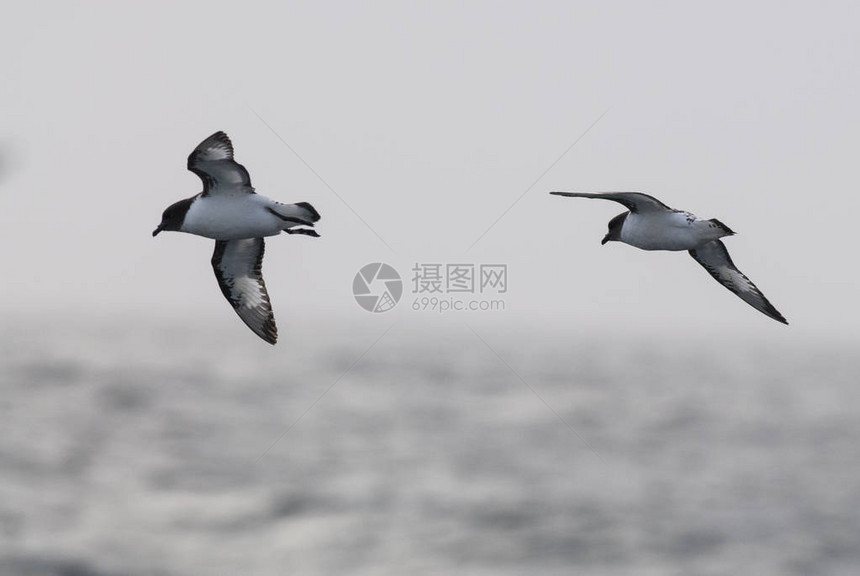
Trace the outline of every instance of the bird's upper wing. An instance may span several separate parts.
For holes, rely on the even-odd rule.
[[[555,191],[549,194],[570,197],[576,197],[606,199],[620,203],[633,213],[643,213],[663,211],[671,211],[673,210],[654,197],[643,193],[633,192],[612,192],[594,193],[560,192]]]
[[[787,325],[787,320],[781,315],[749,278],[739,271],[732,261],[724,244],[719,240],[714,240],[688,252],[700,264],[720,283],[756,309],[768,316]]]
[[[233,160],[233,148],[229,137],[223,132],[219,131],[209,137],[199,144],[189,156],[187,165],[188,169],[198,175],[204,183],[203,196],[214,194],[250,194],[254,193],[249,174],[245,167]]]
[[[277,337],[277,329],[265,284],[261,273],[261,269],[264,252],[264,238],[251,238],[216,242],[212,263],[215,274],[222,292],[242,320],[260,337],[271,344],[275,344]]]

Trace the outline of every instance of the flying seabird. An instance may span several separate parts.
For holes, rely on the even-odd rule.
[[[611,219],[608,225],[608,232],[600,244],[610,241],[619,241],[644,250],[686,251],[720,283],[753,307],[768,316],[785,324],[789,324],[757,287],[734,265],[724,244],[719,238],[736,234],[728,227],[717,219],[703,220],[689,212],[672,209],[651,195],[635,192],[579,193],[574,192],[549,192],[559,196],[606,199],[620,203],[630,210]]]
[[[154,237],[161,231],[185,232],[216,240],[214,253],[211,262],[221,291],[239,316],[253,332],[270,344],[276,344],[277,330],[269,298],[261,272],[264,249],[264,237],[277,235],[282,232],[318,237],[317,232],[311,229],[321,216],[309,203],[281,204],[254,192],[247,169],[233,159],[234,155],[231,141],[224,132],[219,131],[202,141],[188,157],[187,168],[203,180],[203,191],[195,196],[174,203],[163,212],[161,223],[152,233]]]

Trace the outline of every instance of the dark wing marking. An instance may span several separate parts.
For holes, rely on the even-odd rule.
[[[212,264],[220,289],[239,316],[253,332],[271,344],[275,344],[277,337],[277,330],[269,298],[261,272],[264,249],[264,238],[216,241]]]
[[[633,192],[615,192],[593,193],[561,192],[550,192],[550,194],[560,196],[605,199],[614,201],[623,205],[629,210],[634,213],[642,213],[662,211],[674,211],[669,207],[654,197],[643,193]]]
[[[188,169],[198,175],[203,182],[204,186],[203,196],[220,193],[240,193],[249,194],[254,193],[248,171],[240,164],[234,161],[233,148],[229,137],[223,132],[219,131],[209,137],[199,144],[189,156],[187,165]]]
[[[756,309],[768,316],[787,325],[787,320],[781,315],[749,278],[739,271],[732,261],[724,244],[719,240],[714,240],[703,245],[696,249],[688,251],[690,255],[700,264],[720,283]]]

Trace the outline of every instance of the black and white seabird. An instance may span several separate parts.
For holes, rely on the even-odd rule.
[[[611,241],[619,241],[646,250],[686,251],[720,283],[753,307],[768,316],[785,324],[789,324],[763,294],[733,263],[726,248],[719,238],[736,234],[718,219],[703,220],[688,212],[672,209],[650,195],[634,192],[581,193],[571,192],[551,192],[550,194],[571,197],[595,198],[616,201],[630,210],[611,219],[608,225],[609,229],[601,244]]]
[[[282,232],[319,237],[312,228],[321,215],[308,203],[281,204],[254,192],[247,169],[233,159],[234,154],[231,141],[224,132],[219,131],[202,141],[188,157],[187,168],[201,178],[204,188],[201,193],[173,204],[164,211],[161,222],[153,232],[153,237],[162,231],[175,231],[193,234],[217,240],[211,262],[221,291],[242,320],[262,339],[272,344],[277,341],[277,330],[269,298],[261,272],[264,249],[264,237],[277,235]]]

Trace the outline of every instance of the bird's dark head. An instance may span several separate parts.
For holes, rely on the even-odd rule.
[[[184,221],[185,216],[194,198],[190,198],[176,202],[168,207],[163,213],[161,222],[156,229],[152,232],[153,237],[163,231],[179,231]]]
[[[626,212],[611,219],[608,225],[608,232],[600,243],[603,245],[610,241],[620,241],[621,228],[626,218],[630,212]]]

